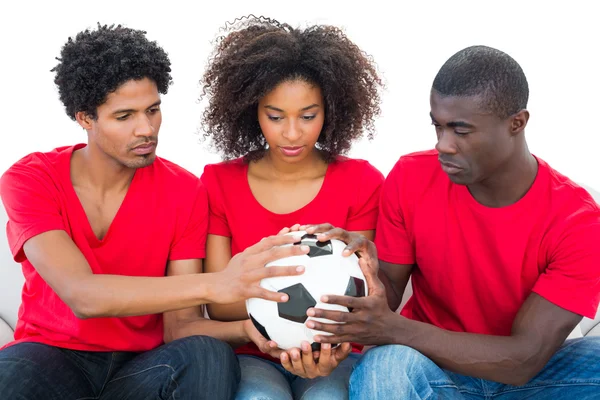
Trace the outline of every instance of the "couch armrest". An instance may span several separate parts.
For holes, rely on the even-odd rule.
[[[14,333],[11,327],[1,318],[0,319],[0,347],[4,346],[5,344],[10,342],[14,340]]]

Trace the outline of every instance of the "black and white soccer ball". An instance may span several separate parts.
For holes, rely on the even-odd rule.
[[[305,272],[298,276],[278,277],[263,279],[260,284],[262,288],[288,294],[289,298],[287,302],[281,303],[255,298],[248,299],[246,303],[247,311],[254,325],[265,338],[275,341],[282,350],[301,346],[301,341],[308,341],[315,352],[321,345],[313,340],[315,334],[328,335],[328,333],[310,329],[304,324],[311,319],[324,322],[334,322],[326,319],[307,317],[306,310],[312,307],[349,312],[347,307],[320,302],[322,295],[342,295],[360,297],[368,295],[367,284],[358,262],[358,257],[354,254],[347,257],[342,256],[342,252],[346,246],[342,241],[334,240],[319,242],[315,235],[310,235],[305,232],[293,232],[289,235],[297,235],[302,237],[301,241],[293,245],[308,245],[311,251],[305,255],[288,257],[270,263],[265,267],[276,266],[289,266],[300,265],[305,266]]]

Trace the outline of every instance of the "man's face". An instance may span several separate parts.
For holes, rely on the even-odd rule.
[[[432,123],[435,127],[437,138],[436,148],[442,168],[454,183],[465,185],[480,183],[496,173],[501,171],[510,158],[514,150],[514,142],[511,133],[511,117],[502,119],[482,108],[482,98],[478,96],[461,97],[455,96],[442,96],[432,89],[430,99]]]
[[[131,80],[124,83],[115,91],[109,94],[105,102],[97,108],[97,119],[89,121],[88,140],[90,146],[94,146],[119,165],[129,168],[140,168],[150,165],[154,160],[156,156],[155,152],[158,141],[158,135],[162,119],[160,108],[160,98],[156,84],[148,78],[138,80]]]

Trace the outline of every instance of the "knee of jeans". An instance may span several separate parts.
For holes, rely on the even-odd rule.
[[[361,358],[354,367],[354,371],[359,371],[368,372],[371,374],[398,375],[422,366],[425,363],[431,363],[431,361],[417,351],[409,347],[400,345],[387,345],[375,347],[367,351]]]
[[[213,370],[213,372],[223,374],[225,377],[228,373],[232,373],[239,382],[240,370],[237,358],[232,348],[228,343],[212,337],[197,335],[184,338],[178,340],[178,346],[181,347],[181,354],[189,368],[206,368],[207,366]]]

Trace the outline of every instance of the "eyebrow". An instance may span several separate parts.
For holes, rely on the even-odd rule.
[[[125,113],[130,113],[138,111],[134,109],[120,109],[118,110],[117,110],[112,113],[113,115]],[[161,100],[159,100],[157,101],[148,107],[146,108],[149,109],[156,106],[157,106],[161,104]]]
[[[300,111],[306,111],[313,108],[318,107],[320,107],[319,104],[315,104],[317,103],[310,105],[301,109]],[[270,109],[279,112],[284,112],[284,110],[278,108],[270,105],[265,105],[264,108]]]
[[[462,121],[451,121],[445,125],[451,128],[467,128],[471,129],[475,128],[475,126],[466,122]],[[437,123],[437,122],[430,111],[430,115],[432,122]]]

